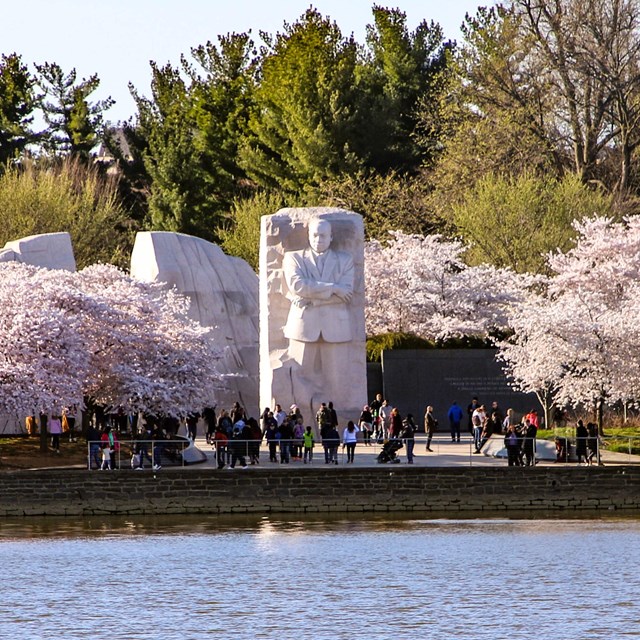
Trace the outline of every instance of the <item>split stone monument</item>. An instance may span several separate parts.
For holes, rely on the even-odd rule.
[[[223,350],[221,361],[212,364],[224,377],[224,388],[215,393],[219,409],[229,409],[237,400],[246,408],[248,415],[259,416],[258,405],[258,278],[247,262],[239,258],[227,256],[217,245],[196,237],[172,232],[138,232],[131,258],[131,275],[139,280],[149,282],[166,282],[191,299],[189,315],[203,326],[212,328],[212,341]]]
[[[364,227],[362,217],[350,211],[321,207],[315,208],[283,209],[273,215],[262,217],[260,256],[260,407],[273,407],[276,402],[287,408],[292,404],[297,404],[309,425],[322,402],[334,402],[341,426],[349,419],[357,420],[366,400],[366,364],[364,302]]]
[[[70,235],[66,232],[59,232],[30,236],[6,243],[5,247],[0,250],[0,262],[14,261],[50,269],[61,269],[71,271],[76,271],[76,264]]]

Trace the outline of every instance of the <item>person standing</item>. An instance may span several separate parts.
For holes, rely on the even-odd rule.
[[[201,415],[197,412],[192,412],[187,415],[186,420],[186,424],[188,437],[194,444],[197,436],[197,425]]]
[[[473,419],[472,421],[473,412],[480,407],[480,403],[476,395],[471,399],[471,403],[467,406],[468,428],[469,433],[473,435]]]
[[[381,443],[389,438],[389,433],[390,429],[392,408],[386,400],[383,400],[379,412],[379,426],[378,443]]]
[[[304,463],[307,464],[307,463],[311,464],[313,457],[313,449],[315,441],[311,426],[307,426],[305,430],[303,435],[304,455]]]
[[[60,415],[54,414],[49,421],[49,432],[51,436],[52,440],[52,447],[57,454],[60,454],[60,436],[62,433],[62,424]]]
[[[592,465],[595,456],[596,461],[599,466],[604,466],[601,460],[600,451],[600,443],[597,424],[589,422],[586,426],[588,434],[587,446],[588,452],[587,461],[589,465]]]
[[[279,428],[279,430],[280,464],[290,464],[291,446],[293,438],[293,426],[287,418]]]
[[[101,463],[100,452],[101,448],[100,444],[101,438],[101,434],[98,428],[91,422],[86,434],[86,439],[89,446],[89,453],[88,468],[91,470],[94,462],[96,469],[101,469]]]
[[[337,429],[338,428],[330,424],[327,430],[327,434],[326,441],[323,437],[323,444],[325,440],[328,448],[328,459],[329,464],[333,464],[338,465],[338,449],[340,442],[340,437]]]
[[[491,416],[495,416],[495,420],[497,423],[497,430],[493,433],[500,433],[503,428],[503,423],[505,419],[504,415],[500,407],[498,402],[494,400],[492,403],[491,408],[489,413]]]
[[[217,469],[222,469],[225,467],[226,457],[226,451],[228,443],[228,437],[224,428],[221,424],[217,424],[212,443],[215,447],[216,451]]]
[[[487,421],[487,417],[484,405],[481,405],[474,410],[471,417],[472,423],[474,445],[475,449],[474,453],[480,453],[482,435]]]
[[[276,404],[273,413],[273,417],[275,418],[278,428],[283,424],[287,417],[286,412],[282,408],[280,404]]]
[[[427,438],[426,445],[426,451],[433,452],[430,446],[433,436],[437,427],[438,423],[437,419],[435,419],[433,412],[433,406],[427,406],[424,417],[424,427]]]
[[[230,411],[230,417],[233,425],[237,424],[241,420],[245,423],[247,419],[246,413],[244,409],[237,400],[232,407]]]
[[[398,438],[402,430],[403,426],[403,420],[396,406],[392,408],[391,415],[389,431],[389,438],[392,439]]]
[[[369,405],[372,417],[372,427],[376,440],[380,440],[379,439],[381,435],[380,422],[380,410],[382,406],[382,400],[383,402],[382,394],[378,393],[373,401]]]
[[[212,407],[205,407],[203,410],[203,419],[205,423],[206,427],[206,440],[207,444],[213,445],[214,440],[217,426],[216,405]]]
[[[233,470],[239,461],[243,469],[248,469],[245,456],[246,444],[243,440],[243,435],[242,431],[244,426],[244,421],[240,420],[234,424],[231,441],[227,444],[231,450],[231,461],[230,468]]]
[[[268,423],[267,429],[264,437],[268,446],[269,450],[269,456],[270,462],[274,463],[278,463],[277,450],[279,435],[277,424],[274,419]]]
[[[515,417],[514,410],[510,407],[507,411],[506,416],[502,422],[502,426],[503,432],[507,433],[509,430],[509,426],[513,425],[517,427],[517,423]]]
[[[371,446],[371,435],[373,428],[373,416],[369,405],[365,405],[360,415],[359,420],[359,427],[363,435],[364,446]]]
[[[305,432],[305,428],[303,422],[303,417],[294,418],[290,419],[290,421],[293,425],[292,457],[294,461],[298,461],[302,460],[303,450],[303,436]]]
[[[150,431],[147,431],[147,426],[145,426],[137,437],[136,442],[135,450],[139,457],[139,465],[135,468],[143,470],[145,458],[149,462],[150,466],[153,466],[153,461],[151,456],[149,453],[149,443],[151,436]]]
[[[403,426],[400,435],[405,446],[408,464],[413,464],[414,460],[414,456],[413,454],[415,443],[415,435],[417,428],[411,413],[408,413],[406,417],[403,421]]]
[[[115,468],[115,435],[110,424],[105,427],[101,437],[103,458],[102,467],[103,469],[108,468],[112,470]]]
[[[357,442],[357,435],[360,430],[352,421],[348,421],[347,426],[344,430],[343,435],[343,445],[346,449],[347,455],[347,463],[353,463],[356,444]]]
[[[331,420],[331,424],[337,431],[339,425],[337,413],[334,407],[333,401],[329,401],[328,406],[328,408]]]
[[[323,433],[325,429],[331,427],[332,423],[332,416],[330,411],[325,402],[322,402],[320,407],[315,415],[318,432],[322,438],[324,438]]]
[[[496,414],[491,414],[490,417],[485,416],[483,423],[480,439],[477,449],[474,453],[480,453],[482,448],[493,434],[501,433],[501,424]]]
[[[448,411],[447,416],[449,421],[451,438],[451,442],[460,442],[460,425],[464,414],[461,408],[454,400]]]
[[[273,412],[269,407],[265,407],[260,417],[263,436],[266,432],[268,427],[267,422],[266,422],[269,417],[273,418]],[[277,421],[276,424],[277,427]]]
[[[529,420],[525,418],[524,425],[524,441],[522,446],[525,460],[525,466],[531,466],[535,464],[535,441],[537,433],[537,428]]]
[[[218,422],[218,427],[222,429],[227,436],[227,439],[230,440],[232,435],[233,429],[233,424],[227,410],[223,409],[220,414]],[[226,453],[226,465],[230,464],[231,458],[231,451],[228,445],[225,449]]]
[[[504,443],[507,450],[508,462],[508,466],[520,466],[520,449],[515,425],[510,425],[507,433],[504,438]]]
[[[74,404],[74,406],[64,408],[62,414],[63,426],[63,430],[65,430],[65,423],[66,425],[66,431],[68,432],[69,442],[76,442],[75,428],[76,420],[76,412],[77,410]]]
[[[260,448],[263,437],[262,431],[256,419],[251,416],[247,421],[247,426],[251,440],[249,448],[249,457],[251,466],[259,464]]]
[[[578,465],[587,465],[588,463],[587,445],[589,434],[587,429],[581,419],[578,419],[576,427],[576,453]]]
[[[102,460],[100,468],[102,470],[111,470],[113,469],[111,461],[111,451],[108,444],[103,444],[101,452],[102,452]]]

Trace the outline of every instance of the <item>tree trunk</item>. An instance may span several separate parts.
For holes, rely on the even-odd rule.
[[[596,402],[594,410],[595,410],[595,418],[598,430],[598,435],[603,436],[604,435],[603,430],[603,416],[604,400],[600,397]]]
[[[45,414],[40,414],[39,418],[40,432],[40,451],[45,454],[48,450],[48,416]]]

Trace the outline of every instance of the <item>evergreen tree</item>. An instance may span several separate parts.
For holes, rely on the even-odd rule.
[[[250,109],[253,103],[258,65],[257,52],[249,33],[238,34],[234,33],[218,37],[218,46],[210,42],[191,51],[194,60],[198,66],[194,68],[183,59],[183,67],[189,74],[192,80],[190,95],[195,128],[194,146],[201,155],[208,196],[215,208],[228,207],[237,194],[239,183],[246,181],[246,174],[238,162],[239,149],[247,132]]]
[[[180,70],[169,65],[161,68],[152,63],[152,99],[143,98],[132,88],[139,112],[135,138],[128,130],[127,138],[143,154],[145,167],[151,182],[149,205],[149,223],[156,228],[188,233],[216,241],[226,212],[239,192],[247,187],[245,173],[238,163],[238,148],[245,134],[255,81],[256,66],[254,45],[248,34],[232,34],[219,37],[217,46],[210,42],[191,51],[193,62],[183,57]]]
[[[358,90],[356,78],[358,47],[353,38],[345,39],[336,24],[323,17],[314,9],[309,9],[297,22],[285,25],[284,32],[267,41],[262,64],[260,85],[256,91],[255,106],[249,123],[251,134],[241,150],[242,163],[248,175],[260,185],[296,193],[314,186],[329,177],[356,170],[361,163],[354,151],[354,142],[359,135]]]
[[[200,155],[194,145],[195,124],[189,102],[188,88],[178,70],[168,65],[161,68],[152,62],[152,99],[142,97],[132,87],[132,92],[138,108],[139,137],[144,146],[143,154],[145,167],[151,180],[149,200],[149,226],[154,229],[180,232],[207,237],[210,221],[203,197],[204,182]]]
[[[419,107],[434,100],[442,87],[442,75],[447,70],[449,54],[453,47],[452,43],[444,41],[442,29],[435,23],[421,22],[414,32],[409,32],[406,23],[406,14],[398,9],[389,9],[374,5],[373,10],[374,24],[367,27],[368,56],[361,70],[362,79],[370,112],[365,121],[368,125],[366,151],[369,165],[384,172],[390,169],[413,172],[430,157],[429,149],[437,146],[437,141],[433,139],[433,131],[427,136],[418,137]]]
[[[48,130],[44,140],[45,149],[54,154],[72,154],[88,158],[90,151],[101,141],[104,125],[104,114],[115,102],[110,98],[94,102],[89,101],[89,96],[98,89],[100,82],[97,73],[78,82],[75,67],[66,75],[57,63],[46,63],[42,65],[36,65],[37,73],[36,82],[44,92],[44,99],[41,106]]]
[[[8,55],[3,54],[0,63],[0,167],[4,166],[8,160],[19,157],[28,145],[36,141],[38,136],[32,131],[33,113],[37,106],[37,99],[34,89],[35,81],[18,54],[13,53]]]

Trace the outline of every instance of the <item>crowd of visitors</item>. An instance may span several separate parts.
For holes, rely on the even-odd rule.
[[[270,464],[317,463],[314,453],[320,447],[326,465],[338,465],[341,450],[348,464],[354,463],[358,443],[364,447],[383,446],[392,441],[394,452],[403,449],[406,462],[413,465],[417,431],[424,430],[427,453],[435,453],[431,446],[439,424],[433,405],[426,406],[420,427],[411,413],[401,416],[400,409],[378,395],[362,408],[358,420],[349,420],[340,427],[337,412],[332,402],[322,402],[314,415],[305,417],[294,403],[286,412],[280,404],[265,408],[257,419],[248,415],[241,403],[236,401],[231,408],[218,410],[215,406],[192,412],[181,420],[168,416],[128,415],[122,409],[103,414],[96,408],[89,428],[83,430],[89,445],[89,469],[113,470],[121,464],[121,439],[131,438],[131,468],[160,470],[164,457],[167,461],[179,459],[180,448],[170,443],[182,428],[186,437],[194,443],[198,435],[199,424],[203,424],[206,441],[214,451],[218,469],[243,467],[260,464],[262,442],[266,443]],[[455,400],[446,413],[451,443],[460,443],[464,423],[469,435],[465,441],[473,443],[473,453],[480,454],[491,436],[502,436],[509,466],[531,466],[536,464],[536,439],[541,420],[534,408],[518,420],[512,408],[502,411],[497,401],[484,405],[475,396],[464,410]],[[579,465],[602,464],[597,425],[577,420],[574,444],[568,437],[555,437],[556,463],[573,461],[573,445]],[[39,425],[50,437],[53,451],[58,453],[65,434],[70,442],[76,441],[76,407],[68,407],[58,414],[27,417],[27,427],[30,434],[35,433]],[[398,456],[392,455],[393,461],[399,461]]]

